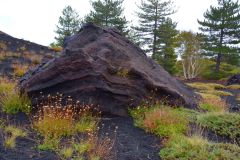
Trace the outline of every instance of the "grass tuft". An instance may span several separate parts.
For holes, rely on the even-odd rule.
[[[12,149],[16,147],[16,138],[14,137],[7,137],[4,142],[4,146],[7,148],[8,148]]]
[[[199,136],[186,137],[184,136],[177,136],[172,138],[160,152],[160,155],[163,160],[189,160],[193,159],[200,160],[205,160],[209,159],[214,160],[238,160],[240,156],[240,147],[237,146],[232,144],[215,143],[209,142],[205,139]]]
[[[3,111],[9,114],[16,114],[20,112],[29,113],[30,113],[31,109],[31,102],[27,95],[23,95],[21,96],[17,93],[9,93],[11,94],[2,95],[0,98],[0,103],[2,107]]]
[[[92,116],[84,116],[80,117],[80,118],[75,125],[75,130],[80,133],[86,133],[95,131],[97,129],[97,125],[98,123],[95,119],[94,121],[94,117]]]
[[[195,89],[202,90],[212,90],[225,89],[226,87],[224,85],[212,83],[206,83],[196,82],[194,83],[187,83],[187,85]]]
[[[19,137],[26,137],[27,135],[27,133],[21,129],[14,126],[9,125],[5,127],[4,126],[4,131],[7,135],[6,139],[5,137],[4,146],[7,148],[11,148],[11,149],[16,147],[16,139]]]
[[[207,114],[202,114],[197,117],[197,123],[201,126],[205,128],[207,128],[220,135],[229,137],[230,138],[237,141],[240,140],[240,115],[236,113],[205,113]]]
[[[25,94],[20,95],[18,88],[16,87],[16,83],[10,81],[4,80],[0,80],[0,104],[2,108],[3,111],[9,114],[15,114],[19,112],[21,112],[30,113],[31,109],[30,104],[31,106],[31,102],[27,95]]]
[[[64,147],[60,152],[60,153],[64,158],[68,159],[72,158],[74,150],[72,147]]]
[[[97,127],[98,123],[98,117],[100,113],[95,113],[98,110],[94,109],[92,105],[82,105],[78,102],[74,103],[70,97],[66,103],[62,103],[62,98],[60,94],[56,95],[58,96],[53,97],[49,96],[49,101],[45,104],[43,106],[34,117],[33,123],[33,127],[43,136],[43,143],[39,144],[37,149],[44,150],[51,150],[56,152],[61,158],[70,159],[68,158],[79,159],[93,159],[95,156],[95,159],[103,159],[110,155],[113,145],[114,141],[108,137],[102,138],[99,137],[98,132],[99,128]],[[95,111],[93,115],[92,109]],[[62,141],[64,138],[64,142]]]
[[[194,83],[187,83],[187,85],[195,89],[199,90],[200,93],[213,95],[220,96],[232,96],[232,94],[228,92],[224,91],[220,91],[220,89],[226,89],[226,87],[224,85],[212,83],[204,83],[196,82]]]
[[[139,127],[144,128],[147,132],[154,133],[160,136],[169,137],[170,137],[176,134],[184,134],[187,132],[188,128],[189,121],[188,116],[191,116],[190,112],[188,113],[184,110],[168,107],[164,105],[160,104],[156,104],[148,108],[148,109],[139,107],[135,109],[130,111],[130,114],[134,117],[135,121],[135,125]]]
[[[54,151],[58,149],[60,141],[60,139],[45,137],[43,143],[38,145],[37,147],[39,150],[46,151]]]
[[[226,87],[228,88],[227,89],[235,90],[239,90],[240,89],[240,85],[230,85]]]
[[[233,96],[233,94],[225,91],[213,90],[203,90],[205,91],[200,91],[200,92],[214,95],[219,96]]]
[[[240,94],[237,94],[236,99],[238,101],[240,101]]]
[[[64,108],[45,106],[42,108],[44,109],[39,112],[38,118],[35,122],[34,120],[34,128],[38,130],[40,133],[41,134],[45,136],[45,138],[57,138],[57,139],[63,136],[67,136],[72,135],[74,131],[73,120],[73,114],[72,109],[68,108]]]
[[[206,98],[202,98],[204,99],[200,102],[199,107],[205,111],[210,112],[224,112],[228,110],[228,105],[225,100],[223,100],[220,98],[214,98],[214,95],[213,97],[211,96],[207,97],[209,98],[204,97]]]
[[[7,93],[9,93],[13,91],[16,85],[15,83],[10,81],[6,79],[0,79],[0,95]]]
[[[29,70],[30,66],[26,65],[18,64],[12,64],[13,72],[14,75],[18,77],[21,77]]]

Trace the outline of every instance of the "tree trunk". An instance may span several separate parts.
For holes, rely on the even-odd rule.
[[[216,60],[216,68],[215,69],[216,73],[219,73],[220,71],[220,67],[222,56],[221,52],[220,54],[219,52]]]
[[[219,73],[220,69],[220,66],[222,57],[222,53],[221,49],[222,49],[223,40],[224,32],[222,28],[221,30],[220,41],[219,48],[220,46],[220,50],[217,56],[216,62],[216,66],[215,71],[217,73]]]
[[[155,56],[156,52],[156,41],[157,35],[156,34],[157,26],[157,22],[158,8],[156,4],[155,20],[154,29],[153,33],[154,31],[153,35],[154,33],[154,35],[153,39],[154,37],[153,42],[153,56]]]

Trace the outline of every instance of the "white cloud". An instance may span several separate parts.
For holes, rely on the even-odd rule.
[[[55,35],[54,31],[56,27],[57,22],[63,8],[67,5],[71,5],[75,9],[76,9],[81,17],[89,13],[91,7],[88,0],[0,0],[0,30],[18,38],[23,38],[40,44],[47,45],[54,41],[54,37]],[[178,8],[178,12],[173,16],[173,19],[178,22],[178,28],[182,30],[190,30],[197,31],[198,26],[197,21],[198,18],[201,19],[203,14],[210,5],[216,3],[216,0],[175,0],[175,4]],[[135,3],[139,4],[140,0],[125,0],[124,5],[126,18],[130,21],[136,21],[135,12],[137,8]]]

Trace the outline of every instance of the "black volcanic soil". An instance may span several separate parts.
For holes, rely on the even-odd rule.
[[[52,55],[51,56],[55,55],[55,52],[51,49],[45,46],[21,39],[16,38],[9,35],[1,31],[0,32],[0,56],[1,58],[4,54],[4,57],[2,60],[0,57],[0,76],[14,77],[13,76],[13,70],[12,65],[13,63],[17,63],[23,65],[32,65],[30,60],[25,56],[26,53],[32,55],[32,56],[37,55],[40,57],[48,56]]]
[[[134,127],[132,118],[120,117],[116,117],[114,118],[102,118],[101,122],[99,125],[101,129],[100,132],[100,136],[113,133],[113,131],[117,125],[118,129],[116,133],[116,137],[114,147],[112,151],[111,160],[160,160],[159,154],[160,148],[160,139],[152,135],[146,133],[141,129]],[[38,138],[36,133],[32,131],[29,127],[31,123],[30,122],[28,117],[24,113],[20,113],[14,116],[7,116],[3,114],[0,116],[6,118],[11,124],[15,124],[17,126],[24,126],[28,132],[28,137],[24,138],[17,138],[16,149],[6,149],[3,145],[3,140],[4,142],[3,136],[0,136],[0,160],[58,160],[58,157],[54,152],[40,151],[36,149],[37,143]]]
[[[240,90],[231,90],[227,89],[226,91],[227,91],[233,94],[233,96],[229,96],[224,98],[229,105],[229,111],[232,112],[240,112],[240,101],[235,100],[237,99],[237,95],[240,95]]]
[[[115,118],[107,118],[102,120],[104,127],[102,132],[104,133],[109,132],[110,134],[115,126],[118,126],[117,134],[114,151],[115,151],[116,156],[116,160],[160,160],[159,154],[161,141],[160,142],[160,138],[158,138],[153,135],[148,134],[141,129],[134,127],[132,118],[121,117],[117,117]]]
[[[4,119],[5,119],[7,123],[6,125],[11,124],[11,125],[20,126],[26,130],[28,135],[24,138],[17,138],[16,143],[16,148],[12,149],[6,149],[3,144],[4,144],[4,138],[2,130],[0,128],[0,160],[57,160],[58,158],[56,154],[51,152],[41,151],[40,151],[36,149],[37,143],[37,138],[38,140],[37,134],[30,129],[31,124],[28,117],[23,113],[20,113],[16,115],[8,115],[1,113],[0,116]]]

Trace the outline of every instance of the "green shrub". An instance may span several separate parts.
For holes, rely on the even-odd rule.
[[[201,126],[209,129],[219,134],[220,135],[226,136],[234,140],[235,140],[238,138],[240,138],[240,114],[232,113],[206,113],[208,114],[203,114],[198,116],[197,119],[197,123]]]
[[[232,144],[214,143],[209,142],[201,137],[199,136],[188,137],[182,136],[176,136],[172,138],[160,152],[160,155],[163,160],[239,160],[240,154],[240,147],[237,146]]]

